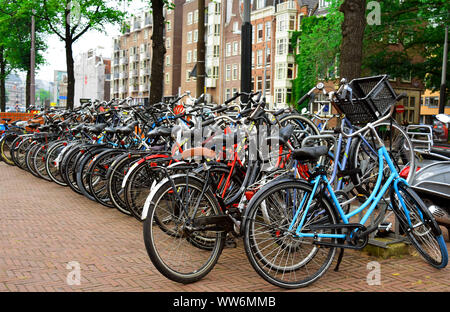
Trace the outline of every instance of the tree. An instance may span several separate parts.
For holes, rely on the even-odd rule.
[[[4,110],[6,104],[5,81],[7,76],[10,72],[15,70],[27,72],[26,97],[26,106],[29,106],[30,74],[31,34],[31,18],[33,9],[39,9],[35,0],[7,0],[0,3],[0,103],[1,110]],[[47,49],[42,36],[45,32],[45,28],[41,20],[36,23],[36,44],[35,48],[36,60],[37,67],[45,62],[41,53]],[[37,10],[36,14],[41,13]]]
[[[364,33],[366,25],[366,0],[344,0],[341,5],[339,10],[344,14],[344,19],[342,23],[342,40],[340,52],[340,76],[349,80],[356,78],[361,76],[361,71],[363,56],[363,45]]]
[[[113,23],[120,23],[123,19],[126,13],[117,8],[120,1],[116,0],[107,1],[101,0],[85,0],[81,1],[71,0],[43,0],[42,8],[43,10],[42,18],[46,21],[51,32],[55,34],[65,43],[68,80],[68,84],[67,107],[71,109],[74,107],[75,79],[74,71],[73,44],[81,37],[90,30],[104,31],[104,24]]]
[[[151,80],[149,100],[149,105],[161,102],[163,94],[164,62],[163,62],[166,51],[164,40],[164,31],[165,27],[164,8],[165,5],[169,6],[171,5],[168,0],[151,0],[151,6],[153,19],[152,46]]]
[[[393,77],[416,77],[424,81],[425,87],[434,91],[439,90],[441,77],[444,33],[444,26],[449,23],[450,2],[443,0],[412,0],[401,2],[394,0],[386,0],[381,3],[382,21],[380,25],[367,26],[365,34],[363,70],[368,74],[388,73]],[[449,80],[450,76],[447,72],[447,91],[449,88]]]

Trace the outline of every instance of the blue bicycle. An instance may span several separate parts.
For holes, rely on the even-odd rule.
[[[405,179],[401,178],[384,142],[377,133],[376,126],[391,118],[395,106],[383,117],[375,118],[363,128],[349,134],[344,132],[344,126],[342,122],[340,132],[344,137],[351,138],[369,130],[378,142],[378,177],[370,196],[358,208],[346,213],[339,201],[327,176],[327,168],[321,165],[316,166],[307,182],[293,177],[274,180],[261,189],[251,200],[245,215],[244,241],[246,254],[255,271],[268,282],[283,288],[297,288],[307,286],[319,279],[331,265],[337,249],[341,248],[336,271],[342,258],[344,249],[363,249],[367,244],[371,233],[378,229],[378,223],[367,224],[370,217],[381,201],[388,201],[388,208],[394,212],[404,234],[428,263],[439,270],[448,264],[448,253],[441,231],[434,218],[420,198],[410,187]],[[300,148],[294,152],[293,156],[297,161],[314,163],[329,152],[326,146]],[[385,162],[390,173],[387,179],[383,179],[385,171]],[[360,221],[352,221],[358,214],[365,214]]]

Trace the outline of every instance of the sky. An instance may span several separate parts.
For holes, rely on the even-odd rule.
[[[104,25],[105,32],[89,31],[74,43],[73,48],[73,54],[74,60],[81,53],[93,48],[102,48],[101,53],[104,57],[111,57],[113,48],[113,38],[118,36],[120,34],[118,25],[109,25]],[[44,54],[44,58],[47,64],[40,66],[36,73],[36,79],[39,79],[47,81],[54,81],[54,70],[66,70],[65,44],[57,35],[48,35],[46,41],[48,48]],[[127,11],[130,12],[136,12],[145,5],[140,1],[134,1],[129,4]]]

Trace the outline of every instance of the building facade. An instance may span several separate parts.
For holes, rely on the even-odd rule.
[[[80,99],[96,99],[102,101],[109,101],[110,97],[111,61],[110,59],[106,59],[97,51],[92,49],[77,56],[74,66],[75,72],[75,92],[74,105],[76,106],[80,105]]]

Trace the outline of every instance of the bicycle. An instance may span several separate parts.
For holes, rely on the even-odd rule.
[[[390,119],[396,106],[392,105],[388,114],[377,121],[375,117],[364,127],[350,134],[344,131],[344,123],[341,123],[340,133],[348,139],[369,130],[377,140],[379,171],[375,186],[369,197],[357,208],[346,214],[327,177],[327,170],[323,165],[317,165],[308,182],[291,177],[273,181],[261,189],[251,200],[243,218],[245,222],[244,233],[244,247],[248,258],[252,266],[261,277],[273,285],[290,289],[308,286],[319,279],[329,268],[334,258],[337,248],[341,248],[336,271],[342,259],[344,249],[361,249],[367,246],[369,235],[379,227],[376,222],[367,227],[365,225],[371,215],[384,196],[389,191],[391,201],[389,207],[395,214],[400,225],[412,244],[429,264],[438,269],[444,268],[448,262],[448,254],[441,230],[422,201],[410,187],[407,181],[400,176],[383,141],[374,127]],[[299,161],[315,162],[318,158],[327,154],[329,149],[325,146],[307,147],[294,151],[293,158]],[[386,162],[391,173],[382,186],[384,166]],[[352,217],[361,213],[367,209],[360,222],[349,222]]]

